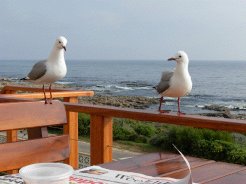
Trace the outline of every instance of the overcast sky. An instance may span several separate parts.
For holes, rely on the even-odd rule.
[[[56,39],[59,35],[65,36],[68,40],[66,59],[94,59],[98,60],[117,59],[125,60],[126,59],[165,59],[179,50],[185,50],[191,59],[214,60],[246,60],[246,0],[128,0],[44,0],[40,1],[28,0],[0,0],[0,59],[46,59]]]

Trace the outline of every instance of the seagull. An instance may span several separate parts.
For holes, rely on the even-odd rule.
[[[166,112],[168,111],[161,110],[161,106],[164,101],[164,96],[169,97],[177,97],[178,109],[178,114],[185,114],[180,111],[180,97],[186,96],[187,95],[191,92],[192,86],[192,81],[188,69],[189,60],[187,54],[183,51],[178,51],[178,53],[174,56],[168,59],[168,61],[176,61],[176,68],[172,71],[164,71],[162,74],[160,82],[154,87],[161,96],[160,98],[159,111],[160,112]]]
[[[43,89],[45,104],[47,104],[48,103],[47,98],[45,92],[45,84],[49,84],[50,99],[49,103],[52,104],[52,96],[51,87],[52,83],[53,83],[65,77],[66,73],[67,73],[67,69],[64,56],[64,51],[66,51],[67,40],[65,37],[61,36],[56,39],[56,40],[53,48],[47,60],[42,60],[36,63],[32,68],[32,69],[25,78],[20,79],[23,80],[29,80],[37,84],[41,84],[43,85]]]

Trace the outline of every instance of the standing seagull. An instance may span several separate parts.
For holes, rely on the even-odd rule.
[[[172,71],[167,71],[163,72],[159,84],[154,87],[161,96],[160,100],[159,109],[160,112],[166,112],[162,110],[161,111],[161,106],[164,101],[164,96],[172,97],[176,97],[178,98],[177,103],[178,101],[178,114],[182,114],[180,110],[180,97],[185,96],[190,93],[190,92],[192,88],[192,82],[191,77],[188,71],[188,67],[189,61],[187,54],[183,51],[179,51],[176,55],[168,59],[168,61],[176,61],[176,68],[171,72]]]
[[[38,84],[43,84],[43,89],[45,104],[48,104],[45,92],[45,84],[49,84],[50,100],[50,104],[52,104],[52,96],[51,87],[52,83],[61,79],[64,78],[67,72],[67,69],[64,56],[64,51],[66,51],[66,48],[67,40],[65,37],[61,36],[56,39],[56,40],[53,48],[47,60],[43,60],[36,63],[32,68],[32,69],[27,76],[27,77],[23,78],[23,80],[30,80]]]

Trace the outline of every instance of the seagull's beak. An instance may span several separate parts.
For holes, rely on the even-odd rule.
[[[66,47],[64,46],[62,46],[65,51],[66,51]]]
[[[176,60],[176,58],[172,57],[167,60],[170,61]]]

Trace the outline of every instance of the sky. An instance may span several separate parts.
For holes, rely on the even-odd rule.
[[[61,35],[68,39],[66,59],[89,60],[127,60],[131,59],[136,60],[163,60],[173,55],[179,50],[183,50],[187,52],[190,59],[209,60],[246,60],[246,0],[128,0],[44,0],[40,1],[26,0],[0,0],[0,60],[9,59],[43,59],[47,58],[52,48],[56,38]]]

